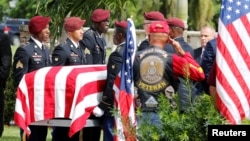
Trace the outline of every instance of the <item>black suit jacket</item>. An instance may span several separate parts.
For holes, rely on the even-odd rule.
[[[201,66],[203,69],[206,77],[206,79],[212,67],[212,65],[214,61],[216,56],[217,44],[217,38],[216,38],[212,40],[211,40],[207,43],[204,51],[203,54],[201,62]]]
[[[199,48],[194,49],[194,58],[200,65],[201,55],[202,51],[202,47],[197,47]]]
[[[96,29],[92,26],[85,32],[84,33],[83,38],[80,42],[81,48],[82,46],[86,55],[86,57],[88,64],[105,64],[106,58],[106,42],[103,36],[100,36]]]
[[[17,48],[17,49],[14,56],[13,67],[13,73],[16,87],[17,87],[24,74],[44,67],[49,66],[51,65],[51,61],[50,52],[49,48],[43,45],[44,46],[44,50],[42,50],[31,38],[28,43],[28,44],[25,45]]]
[[[5,84],[9,75],[12,61],[12,55],[10,43],[9,37],[6,34],[0,33],[0,82],[1,86],[0,86],[2,89],[4,85],[5,87]]]
[[[209,86],[207,82],[207,78],[211,69],[216,56],[217,42],[217,38],[214,39],[209,41],[206,45],[205,50],[204,49],[203,55],[200,61],[200,64],[205,74],[205,79],[196,86],[198,86],[198,90],[197,93],[200,94],[203,92],[206,92],[204,93],[209,94]]]

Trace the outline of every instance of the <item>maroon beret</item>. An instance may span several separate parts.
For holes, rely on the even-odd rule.
[[[72,32],[76,30],[77,30],[81,29],[84,24],[86,20],[82,20],[78,17],[69,17],[65,19],[64,23],[64,27],[65,31]]]
[[[123,28],[127,28],[128,24],[127,21],[115,21],[115,26],[118,27]]]
[[[151,33],[169,33],[169,27],[166,22],[162,21],[155,21],[157,22],[153,22],[150,24],[149,31]]]
[[[48,25],[50,21],[50,17],[37,16],[33,16],[35,17],[32,17],[30,21],[28,26],[29,30],[29,31],[31,34],[35,34],[40,32]]]
[[[166,20],[169,26],[174,26],[179,27],[185,29],[185,27],[184,22],[180,19],[176,17],[171,17],[173,18],[169,18]]]
[[[164,21],[165,21],[165,18],[163,14],[157,11],[152,11],[150,12],[144,12],[144,14],[143,14],[145,19],[148,20]]]
[[[110,15],[110,14],[109,10],[99,9],[97,9],[95,10],[94,11],[92,14],[91,19],[93,22],[99,22],[109,19]]]

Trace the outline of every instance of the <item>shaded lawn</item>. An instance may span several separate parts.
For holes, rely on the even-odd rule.
[[[0,140],[3,141],[18,141],[22,140],[20,138],[20,131],[19,127],[15,126],[6,126],[5,125],[4,130],[2,137],[0,137]],[[51,133],[52,129],[50,128],[49,128],[47,137],[47,141],[51,141]]]

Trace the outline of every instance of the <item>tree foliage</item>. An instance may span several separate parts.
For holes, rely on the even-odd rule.
[[[100,8],[107,9],[111,10],[111,18],[112,16],[111,22],[112,24],[114,19],[126,19],[130,13],[127,9],[128,5],[135,5],[135,0],[92,0],[91,2],[88,0],[71,0],[73,1],[65,0],[39,0],[39,10],[38,14],[41,15],[50,16],[52,20],[51,25],[51,32],[55,39],[56,38],[61,35],[62,31],[63,23],[65,17],[70,16],[77,16],[87,20],[86,24],[84,25],[86,26],[90,24],[90,20],[91,14],[95,9]]]
[[[200,30],[200,29],[203,25],[208,24],[215,27],[217,26],[217,21],[215,24],[213,20],[213,19],[216,13],[214,12],[216,12],[215,2],[214,0],[189,0],[188,11],[189,18],[188,19],[189,29],[192,30]]]
[[[8,15],[8,13],[9,5],[8,0],[1,0],[0,3],[0,15],[1,19],[0,20],[4,20],[4,17]]]
[[[186,107],[186,111],[180,114],[179,105],[178,103],[176,107],[171,106],[168,99],[163,95],[160,96],[159,101],[159,109],[158,114],[160,115],[160,119],[163,127],[160,129],[153,125],[147,123],[151,121],[143,121],[141,125],[137,131],[140,139],[140,141],[179,141],[204,141],[207,137],[208,125],[219,124],[226,124],[227,122],[220,114],[215,105],[213,98],[206,94],[197,97],[195,102],[191,104],[191,107]],[[178,101],[177,95],[174,99]]]
[[[36,14],[37,5],[37,1],[31,0],[20,0],[16,3],[16,7],[15,8],[11,8],[10,12],[9,13],[9,17],[14,18],[30,18]]]

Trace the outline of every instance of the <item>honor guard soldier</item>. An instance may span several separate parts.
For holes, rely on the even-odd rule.
[[[86,55],[88,64],[105,64],[106,56],[106,42],[103,36],[103,33],[105,33],[108,31],[109,25],[110,12],[108,10],[100,9],[96,9],[92,14],[91,18],[92,24],[91,26],[84,34],[83,40],[80,42],[83,48]]]
[[[105,64],[106,58],[106,42],[102,34],[107,32],[109,27],[109,22],[110,14],[109,10],[101,9],[97,9],[95,10],[94,10],[91,16],[92,25],[90,27],[86,32],[84,32],[83,38],[80,42],[81,46],[84,50],[85,55],[86,53],[87,63],[90,64]],[[88,128],[83,128],[83,141],[99,141],[100,139],[101,131],[101,127],[86,127]],[[91,115],[89,119],[101,119],[99,118],[98,118],[93,115]]]
[[[191,103],[189,102],[193,100],[196,94],[196,89],[194,83],[194,81],[188,81],[188,84],[186,78],[180,77],[178,77],[179,83],[177,91],[177,93],[179,97],[179,102],[180,112],[182,113],[189,107]],[[175,17],[171,17],[166,20],[168,25],[169,25],[170,30],[169,34],[170,38],[174,39],[175,41],[179,42],[179,43],[184,51],[190,53],[193,58],[194,56],[193,48],[185,41],[183,36],[185,28],[185,25],[182,19]],[[170,44],[166,44],[165,49],[167,52],[167,49],[172,48],[174,47]],[[176,53],[175,50],[174,53]]]
[[[113,131],[115,126],[115,122],[113,114],[111,111],[115,108],[114,105],[114,98],[113,87],[115,79],[120,71],[121,71],[123,56],[125,48],[126,35],[127,29],[127,25],[128,25],[127,21],[116,21],[115,24],[115,28],[113,38],[113,43],[117,46],[114,52],[111,53],[108,60],[107,69],[107,79],[105,87],[103,93],[102,99],[99,105],[93,110],[93,114],[97,117],[101,117],[104,113],[103,120],[103,124],[104,140],[102,141],[114,141],[114,133]]]
[[[67,34],[67,40],[55,47],[52,54],[52,60],[53,66],[59,66],[78,65],[87,64],[86,56],[85,56],[83,48],[80,47],[79,42],[83,37],[83,26],[85,22],[85,20],[82,20],[78,17],[68,17],[67,19],[66,17],[64,24],[64,28]]]
[[[64,28],[67,34],[67,39],[61,44],[60,44],[54,48],[52,55],[52,65],[55,66],[63,66],[76,65],[80,65],[87,64],[86,56],[85,55],[83,50],[84,49],[79,46],[79,41],[82,40],[83,36],[83,26],[86,20],[82,20],[78,17],[69,17],[65,19],[64,24]],[[79,141],[79,132],[74,135],[72,136],[74,137],[69,138],[68,134],[69,130],[69,127],[55,127],[53,128],[52,137],[53,135],[52,141]]]
[[[135,58],[134,65],[134,83],[137,88],[137,92],[138,96],[136,101],[138,105],[142,110],[142,116],[137,118],[140,131],[140,122],[146,119],[151,122],[150,124],[155,125],[161,129],[161,122],[157,113],[157,108],[159,103],[158,98],[161,93],[165,93],[166,97],[170,99],[170,103],[173,100],[171,95],[166,91],[171,84],[176,91],[176,78],[180,76],[191,79],[197,81],[202,81],[204,78],[204,73],[202,69],[187,51],[186,54],[178,42],[170,38],[169,37],[169,28],[166,22],[154,22],[150,24],[149,31],[149,38],[150,48],[146,49],[143,51],[137,53]],[[177,54],[171,54],[163,50],[167,41],[171,44],[175,50]]]
[[[149,28],[150,23],[157,21],[164,21],[166,20],[164,16],[161,12],[155,11],[152,11],[148,12],[144,12],[143,17],[144,15],[144,21],[143,26],[145,31],[146,37],[146,39],[142,41],[139,45],[137,49],[137,51],[141,51],[145,49],[150,48],[150,45],[148,40]],[[167,52],[172,53],[174,52],[174,49],[172,48],[168,48]]]
[[[28,43],[25,45],[17,48],[17,49],[14,56],[13,67],[13,71],[15,86],[17,87],[24,74],[34,71],[41,68],[46,67],[51,65],[51,60],[50,51],[49,49],[44,43],[49,41],[49,26],[50,18],[48,17],[39,16],[35,16],[31,18],[31,19],[28,26],[31,36]],[[29,141],[46,141],[47,131],[47,127],[45,126],[29,125],[30,130],[31,132],[28,138],[26,139]],[[21,135],[23,131],[24,130],[21,130]]]

